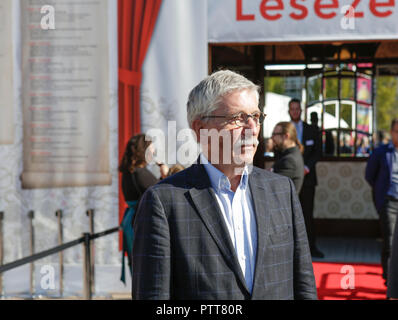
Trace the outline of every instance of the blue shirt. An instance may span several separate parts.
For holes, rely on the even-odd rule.
[[[298,123],[297,123],[293,121],[292,122],[295,126],[297,134],[297,137],[300,142],[301,143],[302,143],[303,131],[303,123],[301,119]]]
[[[209,163],[205,156],[201,153],[200,160],[205,168],[210,180],[211,185],[214,191],[231,239],[235,249],[246,283],[248,289],[252,293],[255,265],[257,242],[257,238],[256,221],[253,206],[253,202],[248,182],[248,168],[245,167],[241,180],[236,192],[232,191],[229,179],[219,170]]]
[[[392,154],[392,162],[391,179],[391,183],[388,191],[388,195],[389,195],[397,199],[398,199],[398,151],[391,142],[389,147],[394,148],[394,152]]]

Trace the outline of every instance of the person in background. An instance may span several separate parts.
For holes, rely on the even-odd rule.
[[[124,198],[128,206],[125,211],[121,225],[123,232],[122,269],[121,281],[125,283],[125,266],[124,259],[127,254],[130,271],[132,273],[132,248],[134,235],[133,232],[132,223],[137,205],[143,193],[151,186],[160,181],[147,169],[148,163],[152,162],[155,151],[151,139],[144,134],[139,134],[132,137],[127,144],[119,168],[119,172],[122,173],[121,185]],[[163,164],[159,164],[161,176],[162,179],[167,176],[169,169],[167,165]]]
[[[185,169],[185,167],[179,164],[174,164],[176,165],[171,166],[169,172],[167,176],[171,176]]]
[[[289,113],[292,123],[295,125],[299,142],[304,146],[304,151],[303,155],[304,161],[304,181],[299,196],[302,208],[310,246],[312,257],[323,258],[324,254],[316,247],[316,242],[315,228],[313,218],[315,189],[317,184],[316,165],[321,156],[321,143],[318,132],[310,125],[301,120],[301,102],[297,99],[292,99],[289,103]]]
[[[289,177],[294,183],[297,193],[300,193],[304,178],[304,165],[302,153],[304,149],[298,140],[295,126],[290,122],[279,122],[275,127],[272,134],[272,137],[275,154],[275,160],[272,172]]]
[[[390,143],[382,145],[375,149],[370,156],[366,167],[365,178],[371,187],[377,212],[378,211],[382,237],[382,244],[381,261],[383,269],[383,276],[388,286],[388,266],[391,253],[392,238],[394,233],[394,228],[396,224],[398,209],[398,117],[392,120],[390,129],[391,139]]]
[[[188,123],[203,151],[195,164],[149,188],[140,202],[134,224],[135,237],[133,253],[134,262],[132,288],[132,299],[215,300],[256,300],[317,299],[316,287],[311,258],[301,209],[294,185],[290,179],[253,166],[253,159],[257,148],[259,132],[265,116],[259,109],[259,87],[241,75],[228,70],[223,70],[214,73],[204,79],[190,92],[187,105]]]
[[[319,131],[318,120],[319,122],[318,113],[316,112],[311,112],[310,116],[311,126],[317,130]]]
[[[378,130],[376,134],[375,132],[375,147],[378,147],[384,144],[388,144],[390,141],[391,137],[389,133],[383,130]]]

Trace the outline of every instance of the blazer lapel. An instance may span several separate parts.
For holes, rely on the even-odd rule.
[[[262,179],[259,179],[258,173],[253,170],[249,177],[249,185],[253,201],[255,215],[256,219],[257,231],[257,241],[256,260],[255,267],[253,284],[252,297],[256,297],[256,291],[260,289],[259,284],[261,280],[261,266],[264,260],[264,256],[266,247],[266,242],[268,231],[269,221],[270,217],[269,210],[269,203],[267,199],[267,194],[264,182]]]
[[[194,187],[189,190],[190,195],[199,215],[218,247],[227,262],[235,273],[237,277],[248,292],[243,273],[236,255],[235,249],[230,238],[229,233],[213,190],[212,190],[209,178],[203,166],[203,165],[193,165],[194,171],[192,175],[193,179],[192,184]]]

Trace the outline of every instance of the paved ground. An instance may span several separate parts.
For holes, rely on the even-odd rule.
[[[319,248],[326,256],[322,259],[313,258],[313,261],[338,262],[374,263],[380,263],[381,241],[380,239],[372,238],[354,238],[325,237],[317,239],[317,244]]]

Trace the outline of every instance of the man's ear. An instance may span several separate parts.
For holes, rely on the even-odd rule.
[[[196,137],[196,141],[199,142],[200,142],[200,129],[204,128],[203,123],[200,119],[197,119],[193,121],[191,127],[192,129],[195,133]]]

